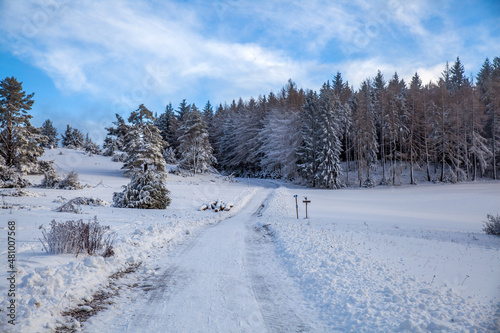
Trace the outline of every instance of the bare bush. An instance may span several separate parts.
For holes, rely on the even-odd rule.
[[[483,228],[483,232],[484,231],[488,234],[493,235],[500,236],[500,215],[492,216],[494,215],[488,214],[487,217],[488,221],[484,221],[485,225]]]
[[[52,219],[49,232],[42,230],[43,239],[40,239],[45,250],[51,254],[58,254],[73,253],[76,257],[80,253],[85,252],[89,255],[95,255],[99,251],[104,249],[104,254],[108,256],[113,254],[112,245],[117,234],[109,232],[109,226],[101,226],[95,216],[94,220],[86,223],[81,219],[76,221],[72,220],[64,222],[57,222]]]

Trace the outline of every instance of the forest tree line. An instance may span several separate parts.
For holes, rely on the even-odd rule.
[[[332,81],[325,82],[319,91],[299,89],[291,80],[281,91],[245,101],[240,98],[229,105],[220,105],[214,110],[209,102],[200,112],[195,105],[188,105],[183,100],[176,113],[170,104],[158,118],[156,124],[171,148],[178,153],[183,151],[179,138],[184,117],[194,111],[203,121],[218,169],[239,176],[287,178],[313,187],[337,188],[353,184],[370,187],[379,184],[400,184],[402,169],[408,169],[411,185],[416,183],[416,169],[424,174],[427,181],[454,182],[488,177],[496,179],[500,163],[500,58],[496,57],[492,62],[486,59],[475,79],[466,77],[464,67],[458,57],[452,66],[447,65],[438,81],[424,84],[416,72],[408,84],[395,73],[387,80],[380,71],[374,77],[364,80],[357,91],[344,82],[340,73],[336,74]],[[378,168],[382,179],[375,179],[373,173]]]

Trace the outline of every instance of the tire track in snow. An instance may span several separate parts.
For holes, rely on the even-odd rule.
[[[272,235],[269,230],[265,226],[261,227],[256,226],[255,222],[261,215],[264,208],[271,195],[269,195],[260,206],[246,225],[247,233],[245,240],[247,252],[247,259],[248,263],[247,267],[255,297],[258,303],[268,331],[273,332],[317,332],[322,330],[318,327],[312,328],[309,323],[312,321],[318,322],[309,316],[307,323],[303,318],[308,316],[304,311],[305,305],[300,298],[298,290],[277,261],[274,252],[272,241]],[[296,313],[302,308],[300,316]]]

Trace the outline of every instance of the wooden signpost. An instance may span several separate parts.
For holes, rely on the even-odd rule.
[[[306,207],[306,220],[308,217],[308,212],[307,207],[308,203],[312,202],[309,200],[308,201],[306,196],[305,198],[306,199],[302,202],[305,203]]]

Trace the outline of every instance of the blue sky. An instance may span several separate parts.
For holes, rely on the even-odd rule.
[[[37,126],[50,117],[61,133],[67,123],[101,142],[105,134],[104,127],[111,125],[115,112],[126,116],[143,102],[151,111],[161,113],[169,101],[175,106],[183,99],[202,108],[208,99],[214,104],[229,102],[240,97],[247,98],[278,91],[290,78],[303,88],[317,89],[338,71],[357,89],[362,80],[375,75],[380,69],[387,79],[395,72],[408,81],[416,70],[425,82],[437,80],[447,60],[452,64],[459,55],[468,75],[475,75],[486,57],[500,56],[500,1],[458,0],[408,1],[404,0],[276,1],[264,0],[192,1],[140,1],[0,0],[0,79],[12,76],[23,82],[23,87],[28,93],[35,92],[32,123]]]

